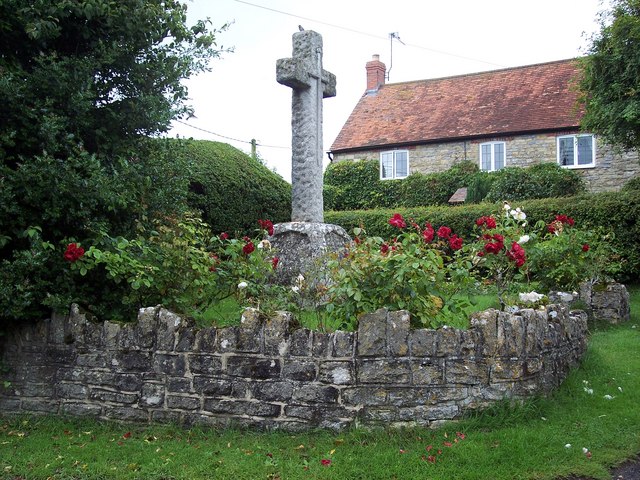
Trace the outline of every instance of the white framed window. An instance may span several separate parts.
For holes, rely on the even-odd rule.
[[[505,142],[488,142],[480,144],[479,154],[480,158],[480,169],[483,171],[497,171],[505,167],[506,149]]]
[[[582,134],[580,135],[567,135],[557,137],[557,161],[560,166],[568,168],[589,168],[595,166],[595,156],[596,152],[595,145],[595,137],[591,134]]]
[[[381,152],[380,157],[380,180],[391,179],[398,179],[407,177],[409,170],[409,156],[407,150],[395,150],[393,151]]]

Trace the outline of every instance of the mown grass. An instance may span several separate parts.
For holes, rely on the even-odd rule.
[[[574,371],[554,394],[517,405],[503,403],[456,423],[449,423],[439,430],[415,429],[349,430],[341,433],[317,431],[302,434],[266,433],[238,430],[215,431],[197,428],[189,430],[165,426],[147,427],[46,417],[6,418],[0,421],[0,475],[7,479],[332,479],[461,479],[530,480],[554,479],[571,474],[590,476],[599,479],[609,478],[608,469],[640,451],[640,287],[632,290],[632,321],[619,326],[593,329],[589,342],[589,349],[580,368]],[[589,449],[590,457],[583,453],[583,448]]]

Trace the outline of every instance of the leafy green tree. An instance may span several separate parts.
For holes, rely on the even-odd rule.
[[[583,60],[583,75],[580,82],[582,98],[586,111],[581,124],[584,129],[598,134],[611,144],[627,149],[638,149],[640,145],[640,0],[613,0],[611,10],[602,14],[600,20],[601,30],[593,36],[588,54]]]
[[[212,29],[207,19],[189,27],[186,22],[186,5],[176,0],[0,0],[0,277],[0,318],[25,318],[43,312],[43,306],[71,299],[93,287],[94,298],[109,296],[95,290],[101,277],[74,282],[62,258],[66,241],[84,241],[106,231],[115,236],[132,234],[141,222],[149,222],[152,217],[179,213],[185,208],[188,183],[182,162],[173,162],[175,145],[151,139],[168,129],[171,119],[191,114],[183,79],[209,68],[209,61],[221,53],[215,42],[220,30]]]

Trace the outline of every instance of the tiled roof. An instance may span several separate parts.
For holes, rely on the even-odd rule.
[[[451,77],[382,85],[375,93],[368,92],[363,95],[331,147],[332,152],[392,145],[412,144],[539,131],[560,130],[579,126],[580,113],[576,106],[577,90],[575,85],[579,71],[577,60],[564,60],[554,62]]]

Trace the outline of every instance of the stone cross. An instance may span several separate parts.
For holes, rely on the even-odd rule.
[[[322,98],[336,96],[336,76],[322,69],[322,36],[314,31],[307,30],[293,33],[293,58],[278,59],[276,75],[279,83],[293,88],[292,100],[292,222],[323,222],[323,171],[322,167],[323,157],[322,130]]]

